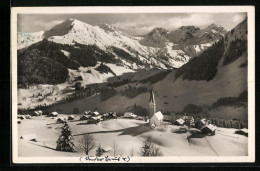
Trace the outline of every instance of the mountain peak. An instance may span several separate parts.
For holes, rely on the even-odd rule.
[[[108,32],[113,32],[117,30],[117,28],[106,23],[102,23],[97,26],[99,27],[105,31]]]

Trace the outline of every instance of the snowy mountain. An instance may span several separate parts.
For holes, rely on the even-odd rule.
[[[171,49],[176,50],[178,50],[184,52],[186,56],[192,57],[196,56],[208,47],[209,47],[215,42],[225,35],[226,31],[223,27],[220,26],[215,24],[212,24],[203,29],[193,26],[183,26],[179,28],[176,30],[169,32],[168,30],[161,28],[156,28],[146,35],[140,42],[142,45],[154,47],[164,48],[168,46],[170,41],[170,43],[172,43]]]
[[[126,67],[130,69],[135,69],[147,67],[147,66],[165,69],[173,67],[177,68],[186,63],[189,59],[202,51],[207,47],[212,45],[212,42],[216,41],[217,39],[211,41],[207,41],[205,39],[203,44],[189,45],[185,46],[182,42],[179,46],[175,41],[168,41],[179,32],[170,32],[162,28],[155,28],[148,34],[144,38],[132,36],[122,32],[116,28],[107,24],[101,24],[97,26],[93,26],[75,19],[68,19],[63,22],[55,26],[48,31],[38,33],[28,34],[18,33],[18,49],[24,48],[40,41],[43,39],[60,44],[70,45],[74,45],[77,43],[87,45],[94,45],[103,50],[114,55],[118,58],[121,58]],[[123,51],[139,61],[139,64],[133,64],[131,61],[124,59],[113,51],[115,48]],[[184,27],[179,29],[183,30]]]
[[[39,31],[41,32],[27,33],[18,32],[17,37],[18,37],[17,40],[17,46],[18,50],[29,46],[42,40],[43,38],[44,31]]]

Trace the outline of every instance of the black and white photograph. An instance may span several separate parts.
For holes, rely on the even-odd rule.
[[[254,8],[247,6],[242,7],[236,6],[224,7],[217,6],[213,7],[43,7],[39,8],[25,7],[12,9],[12,48],[12,146],[14,163],[130,163],[227,162],[254,162],[255,153],[254,124],[255,113],[254,108],[254,76],[255,72],[254,63],[254,33]]]

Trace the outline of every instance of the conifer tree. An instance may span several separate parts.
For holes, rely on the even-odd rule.
[[[73,138],[71,129],[69,127],[68,123],[65,121],[64,125],[62,129],[61,134],[58,140],[57,141],[57,145],[56,150],[60,151],[75,152],[76,152],[75,146],[73,142],[72,143]]]
[[[101,157],[104,152],[104,151],[101,147],[100,143],[99,142],[99,146],[97,150],[96,151],[96,155],[97,157]]]

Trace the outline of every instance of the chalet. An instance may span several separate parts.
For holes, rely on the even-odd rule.
[[[36,111],[34,111],[33,114],[33,116],[41,116],[43,112],[40,110]]]
[[[65,123],[67,119],[67,117],[64,117],[62,116],[57,119],[57,123]]]
[[[124,112],[124,117],[127,118],[136,118],[138,116],[130,112],[126,112],[125,114]]]
[[[150,121],[150,126],[158,126],[162,124],[163,122],[163,114],[159,111],[157,112],[151,117],[149,123]]]
[[[31,116],[27,114],[28,115],[25,115],[26,120],[27,119],[31,119]]]
[[[92,117],[88,119],[88,123],[91,124],[95,124],[100,122],[101,120],[100,119],[102,118],[98,117]]]
[[[209,124],[201,128],[201,132],[207,135],[215,135],[216,128],[217,127],[211,124]]]
[[[84,111],[83,114],[86,115],[91,115],[93,113],[90,111]]]
[[[180,126],[184,124],[186,122],[181,118],[179,119],[178,119],[172,124]]]
[[[58,113],[56,112],[51,112],[50,116],[53,117],[57,117],[58,115]]]
[[[196,128],[200,129],[206,125],[207,125],[207,121],[204,117],[204,119],[202,119],[196,122],[195,125]]]
[[[238,134],[243,135],[247,137],[248,137],[248,129],[242,128],[244,129],[242,129],[235,131],[235,134]]]
[[[92,117],[91,116],[91,115],[84,115],[79,119],[82,120],[87,120]]]
[[[68,118],[68,120],[74,120],[75,116],[74,118],[74,115],[70,115]]]
[[[22,120],[26,118],[25,117],[21,115],[18,115],[17,118]]]
[[[99,114],[100,113],[96,111],[91,114],[94,116],[98,116]]]

